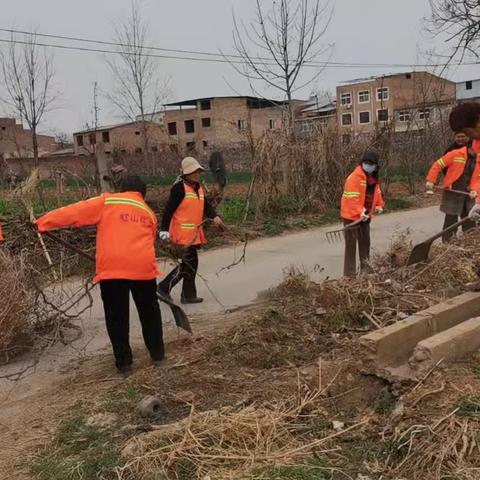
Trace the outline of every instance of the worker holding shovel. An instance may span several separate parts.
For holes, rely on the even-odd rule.
[[[159,273],[157,265],[154,246],[157,235],[157,220],[155,215],[145,202],[146,186],[138,176],[124,176],[121,181],[118,193],[108,193],[52,211],[38,219],[36,223],[39,233],[65,227],[79,227],[93,225],[97,226],[96,249],[96,275],[93,281],[99,283],[103,302],[107,329],[113,349],[117,369],[126,376],[130,374],[133,358],[129,342],[129,297],[131,292],[138,311],[145,343],[154,364],[160,365],[164,357],[164,349],[161,314],[156,291],[156,278]]]
[[[373,149],[369,149],[364,154],[358,165],[346,181],[341,202],[341,216],[344,222],[345,251],[344,264],[344,275],[348,277],[356,276],[356,251],[358,246],[361,270],[367,270],[370,253],[370,223],[373,215],[383,213],[384,203],[379,182],[379,153]]]
[[[158,295],[170,298],[171,289],[182,280],[181,303],[186,304],[202,303],[203,299],[198,296],[195,281],[198,268],[198,249],[207,242],[202,225],[205,217],[212,219],[215,226],[222,226],[223,222],[216,212],[214,208],[206,198],[200,183],[200,177],[204,169],[197,160],[192,157],[187,157],[181,163],[182,174],[178,182],[173,185],[164,212],[159,235],[161,240],[183,247],[183,253],[180,264],[161,281],[158,286]]]
[[[459,218],[463,219],[467,217],[469,212],[474,205],[480,188],[480,164],[477,157],[477,153],[472,149],[472,142],[468,142],[465,146],[451,150],[433,164],[428,173],[426,184],[426,193],[431,195],[438,177],[442,171],[444,175],[442,199],[440,209],[445,215],[443,230],[446,230],[442,237],[444,243],[449,241],[452,237],[456,235],[456,229],[453,228],[449,230],[447,228],[458,222]],[[462,224],[462,231],[466,231],[474,226],[473,222],[468,221]]]

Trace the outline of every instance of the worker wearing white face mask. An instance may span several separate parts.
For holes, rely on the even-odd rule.
[[[384,203],[379,182],[379,153],[373,149],[369,149],[364,154],[359,164],[349,176],[346,181],[341,203],[341,216],[346,227],[355,222],[362,221],[350,230],[345,230],[345,247],[344,276],[354,276],[356,272],[356,251],[358,246],[361,270],[367,269],[370,255],[370,222],[373,215],[383,213]]]

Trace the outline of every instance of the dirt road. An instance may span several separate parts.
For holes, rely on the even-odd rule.
[[[205,298],[205,303],[185,309],[193,315],[192,323],[196,332],[212,328],[225,309],[245,305],[255,300],[258,293],[278,284],[281,280],[285,269],[292,265],[311,271],[313,278],[335,277],[340,275],[343,267],[343,243],[328,244],[323,233],[335,227],[327,227],[255,241],[248,245],[246,262],[217,275],[220,270],[231,263],[241,252],[226,248],[206,252],[201,255],[200,272],[204,281],[199,280],[199,294]],[[57,345],[44,355],[34,370],[21,380],[13,383],[0,379],[0,405],[13,407],[21,399],[42,391],[52,380],[52,375],[60,375],[66,367],[75,366],[87,356],[109,354],[110,349],[104,326],[101,302],[96,288],[94,299],[94,306],[79,322],[84,333],[81,339],[67,346]],[[396,230],[411,229],[413,240],[423,239],[439,230],[442,220],[437,206],[424,209],[390,214],[377,218],[372,226],[373,246],[379,251],[385,250]],[[142,348],[136,313],[132,310],[132,344],[137,351]],[[167,328],[167,337],[178,335],[167,310],[162,306]],[[0,376],[21,369],[27,360],[23,359],[15,364],[0,369]],[[161,265],[163,270],[167,270],[169,266]]]

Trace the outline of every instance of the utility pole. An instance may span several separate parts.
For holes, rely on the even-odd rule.
[[[108,166],[103,143],[97,146],[97,141],[95,140],[93,147],[93,152],[95,156],[96,172],[96,179],[97,187],[101,192],[105,192],[109,190],[110,185],[105,179],[108,174]],[[93,119],[93,126],[95,138],[96,140],[97,131],[99,126],[99,115],[100,109],[98,103],[98,82],[95,80],[93,87],[93,106],[92,111]]]

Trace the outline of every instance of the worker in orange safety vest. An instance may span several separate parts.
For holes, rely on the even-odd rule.
[[[469,142],[464,146],[448,151],[441,158],[434,162],[427,175],[426,182],[426,193],[431,195],[440,173],[444,174],[442,199],[440,209],[445,215],[443,227],[444,230],[456,223],[460,219],[466,218],[474,204],[480,190],[480,141],[474,140]],[[442,236],[443,243],[448,242],[457,232],[451,230]],[[467,231],[473,227],[475,223],[466,221],[462,226],[462,231]]]
[[[356,251],[358,246],[361,270],[367,270],[370,253],[370,223],[373,215],[383,213],[384,203],[379,182],[379,153],[373,149],[369,149],[364,154],[358,165],[346,180],[341,202],[341,216],[347,228],[352,222],[362,221],[350,230],[345,230],[345,236],[344,275],[349,277],[356,276]]]
[[[138,312],[145,344],[155,365],[160,365],[164,357],[164,349],[161,314],[158,302],[156,288],[156,278],[159,274],[155,252],[155,243],[157,232],[157,218],[145,201],[146,185],[138,176],[129,175],[122,178],[118,193],[105,193],[98,197],[76,203],[50,212],[38,219],[36,223],[39,233],[65,227],[79,227],[93,225],[97,226],[96,247],[96,273],[94,281],[99,283],[104,309],[107,330],[111,341],[117,369],[126,376],[131,373],[133,358],[129,342],[129,296],[131,292]]]
[[[174,244],[184,247],[184,251],[180,264],[173,270],[159,283],[158,290],[160,295],[170,298],[171,289],[182,280],[181,302],[185,304],[200,303],[204,300],[198,296],[195,281],[198,268],[198,249],[207,242],[202,224],[205,217],[212,219],[215,226],[222,226],[223,222],[216,212],[214,208],[205,196],[204,191],[200,184],[200,176],[204,169],[194,157],[188,157],[183,160],[181,165],[182,173],[178,182],[173,185],[163,215],[159,236],[162,241],[169,241]]]

